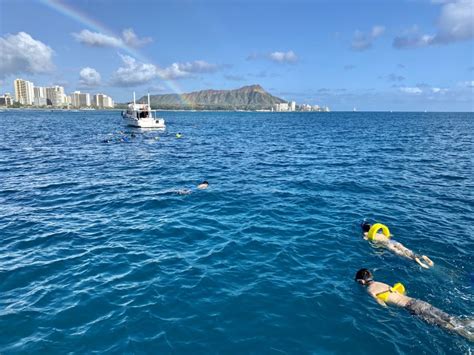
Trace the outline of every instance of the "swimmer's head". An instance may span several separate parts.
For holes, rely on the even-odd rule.
[[[198,184],[197,188],[200,189],[207,189],[209,185],[208,181],[204,181],[202,182],[199,184]]]
[[[368,233],[371,227],[372,226],[368,223],[364,221],[365,222],[361,223],[361,227],[363,232],[366,233]]]
[[[357,272],[355,276],[355,281],[356,281],[362,285],[368,285],[372,280],[373,282],[373,276],[371,272],[367,269],[363,268],[358,271]]]

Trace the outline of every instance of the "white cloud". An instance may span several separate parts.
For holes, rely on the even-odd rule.
[[[157,75],[164,79],[176,79],[183,78],[191,75],[187,72],[183,70],[182,66],[178,63],[174,63],[169,66],[169,67],[162,69],[157,69]]]
[[[443,6],[438,23],[439,31],[434,40],[439,43],[447,43],[457,41],[466,40],[474,38],[474,0],[460,0],[453,3],[449,3]]]
[[[254,52],[247,56],[246,60],[250,61],[255,60],[263,59],[270,60],[274,62],[282,64],[289,63],[295,63],[299,60],[298,59],[297,55],[291,50],[290,50],[286,52],[280,51],[276,51],[269,53],[262,53]]]
[[[449,90],[445,88],[432,87],[431,90],[432,93],[437,94],[444,94],[448,92]]]
[[[372,38],[376,38],[382,35],[385,31],[385,27],[383,26],[374,26],[372,29],[371,34]]]
[[[9,75],[24,73],[28,73],[32,74],[49,72],[54,69],[54,65],[52,61],[52,57],[54,52],[50,47],[40,41],[33,39],[28,33],[20,32],[16,35],[8,34],[0,38],[0,51],[1,55],[0,66],[0,77],[5,77]]]
[[[121,47],[126,45],[134,47],[139,47],[152,42],[152,38],[150,37],[139,38],[135,33],[133,29],[129,28],[122,31],[122,38],[105,34],[98,32],[93,32],[85,29],[78,33],[74,33],[72,34],[77,41],[83,44],[94,47]]]
[[[211,73],[215,72],[219,69],[219,65],[208,63],[201,60],[196,61],[183,63],[173,63],[168,67],[161,69],[157,69],[157,75],[164,79],[178,79],[183,78],[190,77],[197,73]]]
[[[77,41],[83,44],[95,47],[119,47],[123,45],[123,43],[121,39],[98,32],[92,32],[88,30],[84,29],[79,33],[73,33],[73,35]]]
[[[147,37],[141,38],[137,37],[133,29],[130,28],[128,29],[123,30],[122,35],[124,42],[129,45],[133,47],[139,47],[149,43],[153,41],[151,37]]]
[[[291,50],[290,51],[284,52],[276,51],[269,54],[269,58],[273,61],[279,63],[295,63],[298,59],[298,58],[295,53]]]
[[[422,93],[423,91],[418,87],[403,87],[399,89],[401,90],[399,91],[409,94],[413,94],[417,95]]]
[[[395,38],[393,42],[393,46],[400,49],[405,48],[413,48],[424,47],[429,45],[433,43],[434,36],[428,35],[422,35],[417,32],[407,31],[405,35],[399,36]],[[412,35],[407,33],[412,32]]]
[[[458,84],[459,86],[464,87],[470,88],[474,88],[474,80],[469,80],[471,81],[465,81]]]
[[[101,76],[99,72],[98,73],[95,69],[88,67],[86,67],[80,70],[80,84],[83,86],[96,86],[100,85],[101,81]]]
[[[393,46],[398,49],[424,47],[431,45],[444,44],[460,41],[469,40],[474,38],[474,0],[458,0],[456,1],[444,1],[439,18],[437,22],[437,29],[436,33],[432,35],[426,34],[420,34],[418,30],[410,31],[395,38],[393,42]]]
[[[113,84],[120,86],[133,86],[145,84],[155,79],[159,78],[167,80],[170,79],[178,79],[190,77],[197,73],[212,73],[216,71],[220,68],[218,65],[205,62],[201,60],[183,63],[172,63],[169,67],[163,68],[150,64],[138,62],[135,58],[125,55],[121,55],[122,60],[124,65],[115,72],[112,79]]]
[[[144,84],[154,79],[158,76],[157,71],[157,67],[152,64],[148,64],[139,62],[134,58],[126,55],[121,55],[123,66],[117,69],[117,71],[113,74],[112,81],[114,85],[121,86],[134,86]]]
[[[351,45],[352,50],[361,51],[371,48],[374,40],[381,36],[385,31],[385,26],[375,25],[369,33],[365,33],[361,31],[357,30],[355,31]]]
[[[219,65],[209,63],[201,60],[196,60],[198,61],[184,63],[182,64],[178,64],[181,68],[183,71],[191,73],[210,73],[215,72],[219,69]]]

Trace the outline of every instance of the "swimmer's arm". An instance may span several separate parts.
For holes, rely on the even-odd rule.
[[[380,299],[376,297],[375,298],[375,299],[380,306],[381,304],[381,306],[386,308],[387,306],[387,304],[383,301]]]
[[[181,190],[177,190],[176,193],[180,195],[187,195],[192,193],[193,192],[189,189],[179,189]]]
[[[377,295],[373,293],[369,292],[369,293],[376,301],[379,305],[383,307],[387,307],[387,305],[384,301],[377,297]]]

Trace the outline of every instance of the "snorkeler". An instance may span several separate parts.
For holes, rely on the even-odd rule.
[[[420,255],[416,254],[411,250],[407,248],[402,244],[398,242],[394,241],[390,239],[391,235],[389,229],[384,224],[377,223],[372,226],[368,223],[364,221],[361,225],[362,230],[364,235],[364,239],[368,240],[374,243],[379,246],[382,246],[388,249],[398,255],[415,261],[422,267],[427,269],[435,265],[434,264],[433,261],[425,255]],[[382,233],[378,232],[382,229]]]
[[[372,273],[366,269],[360,269],[355,276],[355,281],[362,285],[367,287],[368,293],[381,305],[385,307],[388,305],[404,308],[412,314],[417,316],[427,322],[438,326],[444,329],[458,334],[466,338],[470,341],[474,341],[474,318],[463,319],[452,316],[424,301],[409,297],[405,295],[405,288],[400,282],[391,287],[384,283],[374,281]]]
[[[200,183],[195,187],[188,188],[182,189],[177,191],[178,194],[183,195],[187,195],[192,193],[194,189],[203,190],[207,189],[209,186],[209,185],[208,181],[205,180]]]
[[[201,190],[207,189],[209,186],[209,185],[208,181],[205,181],[201,182],[201,183],[197,185],[197,188]]]

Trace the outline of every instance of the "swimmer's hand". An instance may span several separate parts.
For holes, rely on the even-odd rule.
[[[382,300],[376,297],[375,298],[375,299],[379,305],[381,305],[383,307],[387,308],[387,304]]]
[[[193,192],[189,189],[180,189],[182,190],[177,190],[176,193],[180,195],[188,195],[192,193]]]

